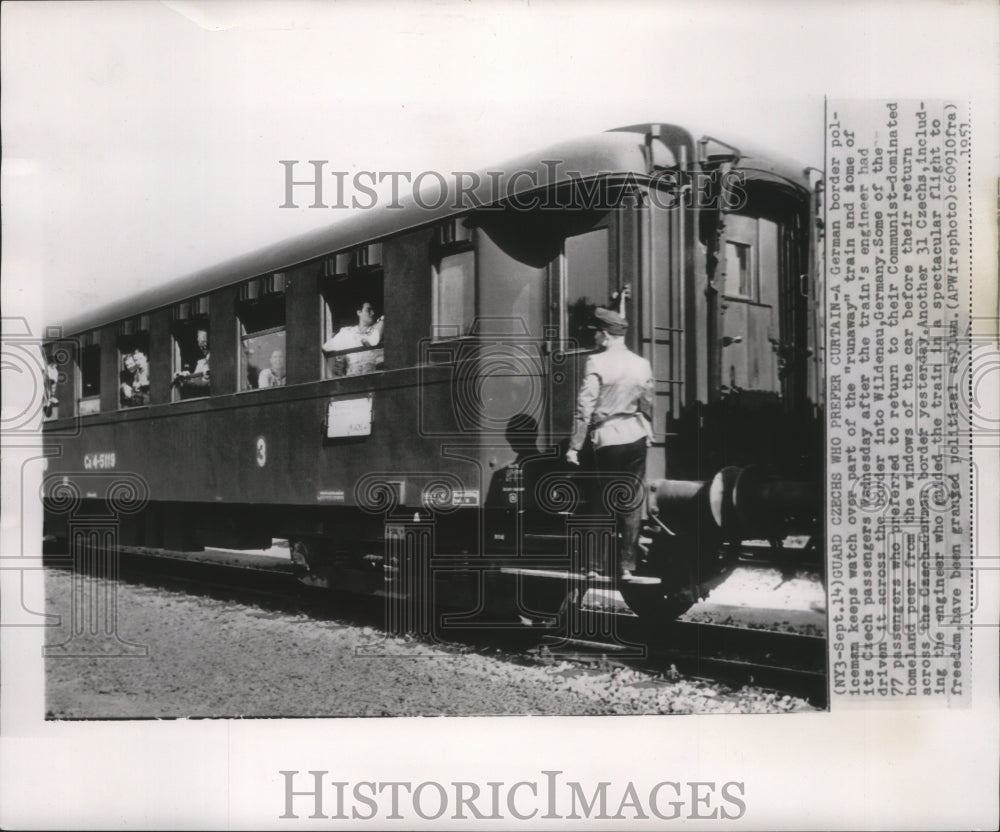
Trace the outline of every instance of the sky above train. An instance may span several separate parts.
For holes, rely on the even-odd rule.
[[[262,4],[216,3],[7,4],[2,8],[4,308],[40,322],[58,320],[240,253],[343,218],[348,209],[283,207],[285,160],[301,160],[295,172],[308,176],[307,160],[325,160],[327,171],[472,171],[557,142],[628,124],[655,121],[692,125],[738,145],[742,138],[808,165],[822,167],[824,93],[831,96],[944,95],[967,91],[967,78],[992,58],[975,50],[950,55],[948,65],[913,60],[913,52],[950,38],[969,23],[960,15],[933,21],[866,4],[857,15],[844,15],[840,4],[478,3],[439,2]]]

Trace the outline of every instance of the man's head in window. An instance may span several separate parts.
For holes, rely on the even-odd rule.
[[[356,311],[358,322],[356,326],[343,327],[334,339],[334,349],[374,348],[380,344],[381,340],[384,318],[379,316],[372,302],[368,300],[362,300]]]
[[[357,311],[359,328],[363,330],[372,326],[376,320],[376,312],[372,305],[369,301],[364,301]]]
[[[149,368],[148,359],[145,353],[141,349],[137,348],[132,351],[131,355],[135,369],[136,382],[140,384],[148,385],[149,381]]]
[[[273,350],[269,359],[269,367],[261,371],[258,380],[258,387],[263,388],[285,385],[285,356],[283,350]]]
[[[333,376],[362,374],[382,369],[382,350],[381,345],[384,322],[384,317],[376,317],[376,311],[371,301],[362,299],[356,310],[358,325],[345,325],[321,346],[324,354],[333,358],[329,371]]]
[[[196,337],[196,342],[200,352],[203,355],[208,355],[209,349],[208,334],[206,330],[198,329]]]
[[[269,361],[270,368],[272,372],[279,377],[283,377],[285,372],[285,359],[283,351],[279,350],[274,350],[271,354]]]

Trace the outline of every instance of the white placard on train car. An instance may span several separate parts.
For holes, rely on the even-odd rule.
[[[329,401],[326,422],[326,438],[335,438],[365,436],[371,435],[373,396],[370,394],[365,396],[347,399],[338,399]]]

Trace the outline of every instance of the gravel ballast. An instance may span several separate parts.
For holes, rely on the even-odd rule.
[[[56,719],[100,718],[499,715],[507,714],[566,715],[697,713],[768,713],[816,710],[805,700],[752,688],[732,689],[723,684],[687,679],[660,679],[640,671],[604,663],[584,666],[541,655],[533,659],[495,647],[429,644],[407,637],[389,637],[376,628],[347,621],[324,619],[160,587],[122,582],[116,592],[118,634],[123,640],[147,647],[146,657],[64,655],[56,648],[46,660],[46,716]],[[49,569],[45,578],[48,611],[61,616],[62,626],[48,629],[47,641],[50,646],[68,642],[71,621],[72,573]],[[73,651],[88,653],[87,640],[73,640]]]

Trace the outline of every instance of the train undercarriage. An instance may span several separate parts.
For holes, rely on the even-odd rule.
[[[400,507],[381,514],[348,508],[319,510],[311,507],[150,503],[141,511],[116,518],[117,544],[173,553],[268,549],[275,538],[287,540],[287,558],[302,584],[348,593],[385,598],[387,627],[439,638],[450,628],[511,626],[527,622],[539,623],[574,637],[614,639],[619,630],[637,639],[663,628],[705,598],[738,568],[764,564],[789,576],[804,565],[822,565],[819,522],[822,493],[811,483],[769,479],[757,466],[726,467],[707,480],[655,480],[647,483],[638,569],[631,581],[618,580],[611,565],[617,541],[614,516],[579,505],[572,511],[551,512],[491,505],[480,508],[454,508],[446,495],[431,495],[419,509]],[[71,553],[73,518],[51,513],[47,535],[60,541],[54,549]],[[78,510],[93,525],[94,512]]]

